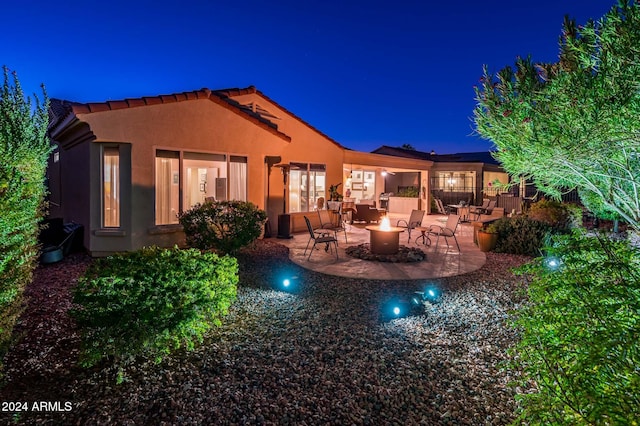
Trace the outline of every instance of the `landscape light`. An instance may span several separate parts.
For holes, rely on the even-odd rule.
[[[544,262],[547,267],[551,270],[556,270],[560,267],[562,263],[561,260],[556,257],[551,256],[546,258]]]
[[[404,298],[406,297],[396,297],[386,302],[383,306],[381,313],[381,317],[383,321],[386,321],[408,316],[420,314],[422,312],[423,306],[422,302],[419,297],[415,296]]]
[[[273,286],[275,290],[289,292],[294,292],[298,289],[299,277],[292,275],[284,275],[275,281]]]
[[[433,285],[429,285],[422,291],[415,293],[423,299],[421,300],[427,301],[431,303],[436,303],[440,301],[441,292],[437,287]]]

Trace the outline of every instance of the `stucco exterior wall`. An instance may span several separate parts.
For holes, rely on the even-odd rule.
[[[132,106],[124,101],[100,104],[82,105],[53,132],[60,145],[60,167],[51,175],[60,189],[61,206],[56,206],[56,215],[62,215],[65,221],[73,221],[85,225],[84,244],[93,255],[104,255],[117,251],[132,250],[149,245],[169,246],[184,244],[184,235],[178,225],[156,225],[155,198],[156,150],[234,155],[247,158],[247,200],[268,211],[273,236],[277,235],[277,216],[283,212],[284,181],[280,168],[266,166],[265,157],[280,157],[280,164],[309,163],[326,165],[326,199],[330,185],[346,182],[345,163],[376,171],[376,200],[384,188],[383,170],[391,168],[422,173],[421,188],[429,183],[427,172],[433,162],[421,160],[350,151],[257,92],[232,95],[233,101],[242,105],[257,104],[275,116],[268,118],[277,125],[277,130],[217,98],[198,98],[164,102],[158,97],[134,101]],[[120,154],[120,228],[102,228],[102,149],[107,146],[118,146]],[[291,232],[306,230],[303,216],[307,215],[315,226],[317,219],[316,212],[291,213]],[[119,105],[112,110],[110,104]],[[290,212],[287,199],[286,212]],[[421,200],[428,203],[428,197]]]
[[[74,156],[67,160],[84,166],[66,179],[79,183],[76,199],[90,198],[90,203],[81,207],[83,223],[90,223],[90,229],[85,230],[85,246],[93,253],[99,254],[132,249],[154,244],[165,246],[184,243],[184,234],[169,227],[160,230],[155,224],[155,151],[159,149],[228,154],[247,157],[247,199],[261,208],[265,208],[264,188],[266,183],[265,155],[278,155],[290,142],[249,122],[237,114],[206,99],[106,111],[87,114],[78,114],[78,118],[88,124],[96,139],[89,144],[80,145],[63,154]],[[122,195],[130,195],[130,206],[122,205],[121,211],[125,216],[130,213],[130,218],[123,217],[121,233],[101,229],[100,202],[100,172],[101,152],[98,146],[110,143],[121,144],[130,147],[129,163],[122,164],[121,172],[130,169],[130,182],[122,179]],[[80,216],[78,205],[73,205],[74,214],[64,211],[65,220]],[[63,183],[67,199],[71,195],[72,187]]]

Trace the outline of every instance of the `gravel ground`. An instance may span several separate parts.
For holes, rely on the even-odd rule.
[[[115,371],[106,364],[87,371],[77,366],[79,335],[66,310],[71,306],[69,291],[90,260],[86,255],[74,254],[60,263],[39,268],[27,292],[30,302],[15,332],[19,339],[5,359],[5,382],[0,392],[0,402],[27,402],[28,412],[17,414],[0,411],[0,422],[31,424],[294,424],[298,425],[337,424],[505,425],[513,421],[514,391],[506,385],[512,378],[498,366],[507,357],[505,350],[514,342],[515,332],[506,327],[507,313],[521,301],[517,282],[508,269],[527,261],[527,257],[487,253],[487,264],[476,272],[437,281],[442,293],[440,304],[425,304],[424,314],[386,322],[380,320],[380,306],[391,296],[420,290],[424,282],[350,279],[323,275],[302,269],[288,260],[287,248],[267,239],[239,256],[241,270],[238,297],[222,327],[213,332],[203,346],[192,352],[178,353],[158,365],[143,361],[129,371],[126,383],[115,385]],[[299,287],[293,295],[269,288],[284,272],[299,276]],[[52,402],[46,411],[33,411],[33,402]]]

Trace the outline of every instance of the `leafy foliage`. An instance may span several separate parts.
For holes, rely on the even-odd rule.
[[[214,249],[222,253],[234,253],[256,240],[260,236],[267,217],[266,212],[249,202],[237,201],[221,201],[217,202],[207,202],[203,204],[198,204],[180,215],[179,220],[183,227],[186,235],[187,244],[192,247],[204,250]]]
[[[494,75],[485,68],[480,88],[476,88],[477,105],[474,111],[476,130],[482,136],[493,141],[498,149],[496,156],[510,174],[532,179],[537,187],[551,196],[558,198],[564,190],[577,188],[581,197],[598,216],[625,220],[637,230],[640,226],[640,101],[640,2],[625,0],[609,11],[601,20],[577,27],[574,21],[565,20],[560,45],[560,60],[553,64],[536,64],[529,58],[516,60],[515,68],[508,66]]]
[[[413,186],[409,186],[409,187],[404,188],[397,193],[396,196],[399,197],[414,197],[414,198],[419,196],[419,191],[417,187]]]
[[[640,416],[640,280],[640,250],[631,246],[625,241],[614,241],[599,237],[588,237],[576,231],[572,234],[554,237],[546,252],[560,261],[560,268],[549,268],[543,257],[517,271],[531,279],[528,288],[528,303],[519,310],[514,324],[521,332],[521,340],[514,349],[513,368],[523,371],[520,385],[528,388],[533,382],[536,391],[519,395],[523,406],[519,418],[529,424],[603,425],[616,424],[636,424]]]
[[[575,208],[576,206],[556,201],[544,199],[532,204],[527,212],[527,216],[531,219],[546,223],[556,232],[568,232],[572,229],[581,225],[582,217],[582,212],[580,208]]]
[[[0,289],[0,361],[11,339],[13,327],[20,313],[24,288],[31,281],[32,273],[38,253],[38,223],[43,214],[44,180],[48,156],[51,150],[47,136],[48,118],[48,99],[43,87],[44,100],[42,104],[35,96],[36,105],[33,109],[30,98],[25,98],[16,73],[11,83],[8,68],[4,67],[4,83],[0,92]]]
[[[493,231],[498,233],[498,239],[494,251],[500,253],[520,254],[524,255],[537,256],[544,244],[545,239],[551,230],[551,226],[546,223],[532,219],[524,215],[519,215],[510,218],[504,217],[499,219],[492,224]]]
[[[108,357],[113,357],[116,362],[123,365],[138,355],[153,357],[158,361],[165,355],[180,347],[192,349],[213,326],[220,325],[222,316],[226,314],[230,305],[235,298],[238,279],[238,267],[236,259],[228,256],[221,257],[209,252],[203,253],[194,249],[181,250],[177,248],[169,249],[150,247],[133,252],[111,256],[94,262],[74,290],[74,302],[80,306],[71,312],[82,330],[83,342],[81,361],[84,366],[91,366]]]

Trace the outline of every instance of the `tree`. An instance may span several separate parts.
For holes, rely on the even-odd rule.
[[[0,360],[9,343],[13,327],[19,315],[22,304],[22,296],[25,286],[30,282],[38,253],[38,240],[39,222],[43,212],[43,200],[45,192],[44,181],[47,162],[51,147],[47,137],[48,117],[48,99],[43,87],[44,100],[42,104],[35,95],[36,106],[32,108],[31,99],[25,97],[15,72],[11,83],[8,67],[4,67],[4,83],[0,91]]]
[[[566,18],[561,36],[559,62],[551,64],[536,64],[529,58],[517,58],[514,68],[508,66],[494,75],[485,68],[480,87],[476,88],[476,105],[474,116],[477,134],[494,142],[497,148],[496,157],[511,175],[529,178],[543,192],[556,199],[565,191],[577,188],[583,202],[599,216],[625,220],[636,229],[640,228],[640,3],[622,0],[598,21],[589,21],[586,25],[578,27],[573,20]]]
[[[412,145],[408,143],[404,143],[400,148],[408,150],[412,150],[415,151],[416,149]]]

